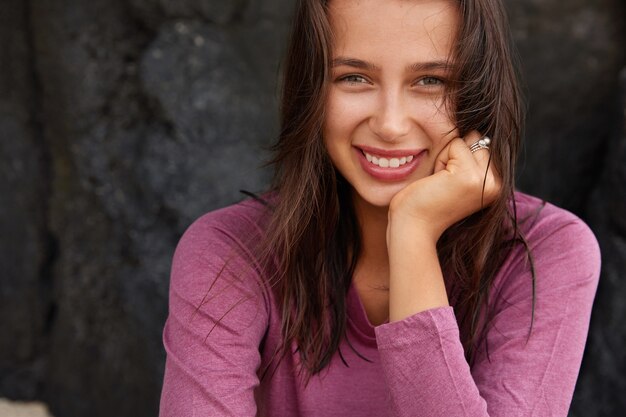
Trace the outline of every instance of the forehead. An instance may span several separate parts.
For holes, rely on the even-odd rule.
[[[425,59],[444,59],[449,57],[459,24],[458,10],[456,1],[448,0],[330,0],[329,5],[329,17],[335,40],[334,51],[337,56],[346,54],[364,56],[380,55],[383,60],[388,55],[414,55],[414,58]]]

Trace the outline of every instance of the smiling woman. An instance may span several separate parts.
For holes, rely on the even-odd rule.
[[[394,8],[386,2],[365,2],[330,2],[330,21],[334,37],[332,75],[326,107],[327,114],[324,130],[324,142],[334,166],[356,191],[357,207],[366,210],[365,206],[387,207],[393,196],[412,182],[433,173],[434,161],[452,138],[459,137],[452,115],[444,106],[446,80],[451,76],[449,69],[459,17],[456,5],[452,1],[414,2],[397,2]],[[401,158],[406,158],[407,162],[399,169]],[[359,217],[372,215],[363,213]]]
[[[169,317],[163,335],[168,356],[161,403],[161,416],[213,415],[244,416],[566,416],[580,364],[599,273],[599,248],[589,229],[572,214],[514,190],[515,163],[523,119],[504,12],[498,0],[300,0],[297,5],[291,41],[284,72],[281,134],[275,146],[273,186],[267,194],[202,216],[188,229],[178,245],[172,268]]]

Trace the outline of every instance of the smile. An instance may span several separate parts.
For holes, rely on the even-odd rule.
[[[414,156],[412,155],[403,156],[399,158],[396,157],[392,158],[378,157],[367,152],[363,151],[367,161],[373,164],[382,168],[397,168],[413,160]]]
[[[356,156],[363,170],[372,177],[377,180],[388,181],[402,181],[406,179],[414,172],[424,159],[426,154],[426,149],[407,149],[387,150],[360,145],[353,148]]]

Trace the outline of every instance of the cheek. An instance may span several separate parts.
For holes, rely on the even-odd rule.
[[[448,127],[453,125],[453,114],[448,111],[442,97],[432,98],[425,97],[415,100],[415,109],[416,113],[422,115],[420,118],[423,124],[435,127],[438,126]]]
[[[339,167],[348,154],[354,135],[355,124],[354,115],[346,105],[340,100],[331,96],[327,102],[326,107],[326,116],[323,127],[323,140],[327,151],[334,165]]]
[[[428,106],[423,106],[422,113],[425,117],[420,117],[420,124],[428,136],[431,140],[431,145],[434,150],[440,150],[448,144],[453,139],[459,136],[458,129],[457,129],[452,117],[442,104],[435,104],[431,102]]]
[[[342,145],[345,141],[341,139],[346,136],[341,127],[340,119],[335,112],[327,111],[327,116],[324,121],[322,136],[324,145],[327,153],[335,167],[337,167],[340,161],[340,157]],[[330,105],[327,106],[327,110],[331,109]]]
[[[339,123],[341,119],[338,113],[341,111],[339,106],[337,106],[336,100],[330,94],[325,106],[325,116],[323,128],[324,141],[327,147],[329,146],[329,142],[333,142],[334,139],[341,127]]]
[[[324,132],[323,141],[327,154],[331,161],[334,167],[342,171],[349,165],[349,153],[351,146],[349,142],[345,140],[340,136],[340,132],[330,130]]]
[[[326,104],[326,110],[328,130],[332,132],[346,132],[356,129],[372,112],[372,104],[369,96],[361,94],[352,94],[331,89]]]

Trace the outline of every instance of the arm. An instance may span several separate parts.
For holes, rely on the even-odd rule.
[[[169,314],[163,333],[163,339],[167,357],[160,407],[160,417],[213,416],[253,416],[256,412],[254,389],[259,383],[256,371],[260,364],[259,347],[267,326],[267,310],[265,301],[257,284],[258,277],[255,269],[247,259],[244,250],[236,240],[211,222],[209,215],[196,221],[187,231],[179,243],[173,260],[170,288]]]
[[[400,320],[418,312],[432,308],[449,306],[443,278],[437,254],[436,245],[439,238],[448,227],[494,201],[500,193],[501,184],[492,167],[488,165],[489,155],[486,151],[480,151],[475,155],[470,152],[468,144],[475,142],[481,136],[475,131],[467,135],[465,139],[455,138],[442,150],[435,163],[434,174],[416,181],[404,188],[393,197],[388,210],[387,245],[389,260],[389,313],[390,321]]]
[[[476,362],[471,370],[464,357],[456,321],[451,307],[442,306],[424,310],[376,328],[379,351],[391,397],[392,410],[396,416],[542,416],[566,416],[578,373],[588,329],[590,314],[599,274],[599,251],[594,236],[582,222],[569,215],[568,220],[539,234],[533,231],[528,236],[535,261],[537,284],[535,319],[531,336],[527,343],[532,304],[531,276],[521,251],[507,263],[499,274],[493,319],[487,335],[489,359],[484,351],[479,351]]]

